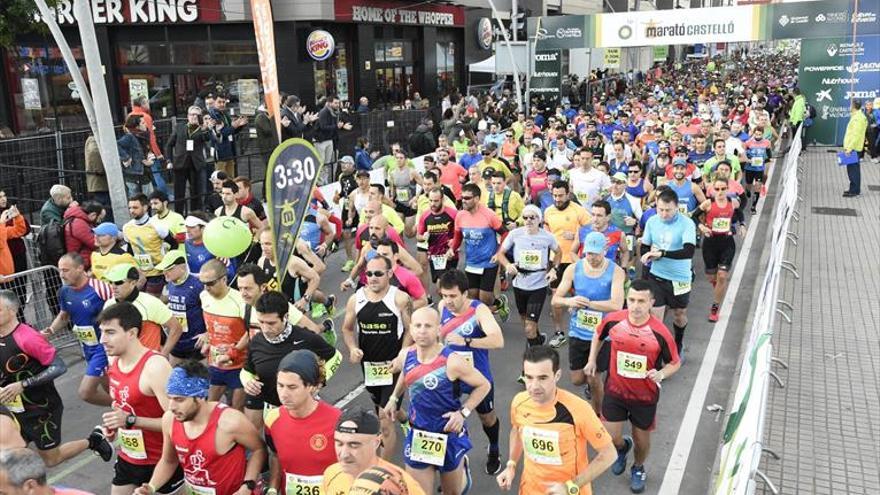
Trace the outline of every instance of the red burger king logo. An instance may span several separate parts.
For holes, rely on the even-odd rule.
[[[321,61],[326,60],[331,57],[335,49],[335,41],[333,37],[329,32],[322,30],[315,30],[309,34],[306,43],[307,52],[314,60]]]

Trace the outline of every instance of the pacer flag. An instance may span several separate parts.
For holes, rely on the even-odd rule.
[[[285,141],[276,148],[270,157],[266,173],[266,196],[269,209],[269,219],[274,237],[274,249],[276,265],[276,276],[279,287],[287,273],[287,266],[294,249],[296,240],[317,178],[323,165],[316,150],[311,143],[299,138],[293,138]]]
[[[266,107],[269,116],[274,119],[277,134],[280,143],[281,137],[280,100],[275,51],[273,19],[270,0],[251,0],[251,7],[256,39]]]

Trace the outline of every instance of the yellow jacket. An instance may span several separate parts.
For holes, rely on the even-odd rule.
[[[860,110],[853,110],[848,123],[844,137],[843,146],[845,150],[863,151],[864,147],[867,125],[867,119],[865,114]]]

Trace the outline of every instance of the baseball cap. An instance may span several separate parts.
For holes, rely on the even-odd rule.
[[[345,433],[376,435],[380,434],[380,423],[376,414],[365,409],[355,408],[343,412],[337,422],[335,429],[340,432]]]
[[[644,126],[647,127],[653,127],[655,124],[653,120],[647,120],[644,122]]]
[[[532,145],[536,145],[540,147],[543,147],[543,141],[539,138],[533,138],[530,144]]]
[[[612,176],[612,180],[617,181],[621,181],[625,182],[627,179],[627,175],[622,172],[617,172]]]
[[[346,155],[339,159],[340,164],[341,163],[347,163],[354,164],[355,162],[352,156],[348,155]]]
[[[487,167],[482,173],[482,178],[488,180],[492,178],[496,170],[492,167]]]
[[[675,149],[675,153],[685,153],[685,154],[689,153],[687,146],[683,145],[678,145]]]
[[[188,215],[184,221],[184,226],[187,227],[206,226],[207,222],[202,219],[192,215]]]
[[[686,159],[682,158],[675,158],[673,161],[673,167],[679,166],[683,167],[687,167],[687,163]]]
[[[365,170],[358,170],[355,175],[357,176],[355,177],[365,177],[363,176],[369,177],[370,175],[369,171]]]
[[[174,249],[165,254],[164,258],[154,267],[160,271],[164,271],[176,265],[186,263],[185,254],[178,249]]]
[[[227,180],[228,178],[227,174],[222,171],[216,170],[211,174],[210,179],[211,181],[220,180]]]
[[[606,238],[602,233],[594,231],[587,235],[584,241],[584,247],[583,249],[584,253],[595,254],[603,254],[606,246]]]
[[[567,124],[566,129],[569,130],[574,130],[577,128],[572,124]]]
[[[103,222],[93,229],[93,233],[96,235],[109,235],[114,237],[118,237],[120,231],[118,227],[114,223],[110,222]]]
[[[137,269],[134,265],[127,263],[119,264],[112,267],[106,271],[103,278],[107,281],[112,283],[121,282],[127,280],[137,280],[139,276]]]

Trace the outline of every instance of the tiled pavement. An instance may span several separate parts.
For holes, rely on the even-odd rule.
[[[785,388],[771,387],[765,427],[765,446],[782,456],[778,461],[765,455],[760,468],[783,494],[874,494],[880,491],[880,317],[880,174],[880,165],[862,160],[862,196],[857,198],[841,197],[848,184],[845,171],[836,164],[835,155],[820,147],[800,156],[804,169],[801,186],[800,221],[790,225],[800,238],[797,247],[789,243],[785,257],[798,267],[800,280],[783,271],[779,297],[793,305],[791,325],[778,317],[772,344],[777,356],[788,364],[789,370],[774,367],[785,382]],[[855,209],[856,216],[819,214],[813,210],[818,207]],[[770,490],[759,480],[757,492],[770,494]]]

